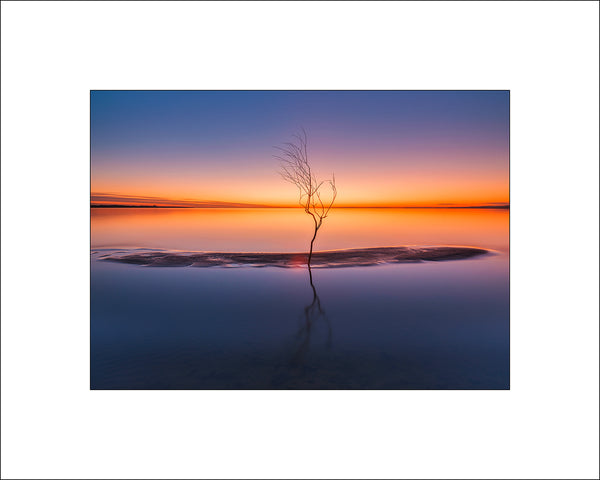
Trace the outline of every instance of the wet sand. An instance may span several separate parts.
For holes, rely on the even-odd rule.
[[[259,267],[272,266],[284,268],[296,267],[307,264],[308,253],[268,253],[214,252],[152,251],[120,250],[98,256],[100,260],[156,267],[164,266],[173,267],[177,266],[208,267],[240,267],[244,266]],[[397,246],[321,251],[312,253],[311,268],[331,268],[365,266],[396,263],[413,263],[429,261],[444,261],[465,259],[483,255],[490,254],[490,250],[472,247],[452,246]]]

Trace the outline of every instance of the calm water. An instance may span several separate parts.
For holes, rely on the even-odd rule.
[[[316,249],[328,249],[396,245],[466,245],[493,249],[496,254],[467,260],[313,270],[313,286],[306,268],[234,268],[148,267],[97,261],[104,249],[141,247],[201,251],[304,251],[310,236],[310,218],[299,209],[92,209],[91,320],[91,387],[95,389],[215,389],[247,388],[504,389],[509,387],[509,327],[508,210],[396,209],[342,209],[334,210],[319,233]]]

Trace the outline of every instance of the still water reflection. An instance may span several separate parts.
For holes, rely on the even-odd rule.
[[[410,244],[448,244],[477,246],[498,250],[496,255],[466,260],[327,269],[228,268],[146,267],[97,261],[105,248],[126,246],[196,250],[261,251],[303,250],[308,230],[302,210],[153,210],[92,211],[91,344],[91,387],[101,389],[234,389],[239,388],[366,389],[464,389],[509,388],[508,211],[335,210],[320,234],[318,249]]]
[[[326,327],[327,331],[326,346],[331,349],[332,341],[332,328],[326,313],[321,304],[320,296],[319,298],[316,288],[313,282],[312,271],[308,266],[309,280],[310,286],[313,292],[312,301],[304,307],[304,316],[302,324],[296,336],[298,345],[292,358],[292,364],[297,364],[302,363],[304,357],[310,346],[312,331],[322,322]]]
[[[300,208],[240,209],[114,209],[94,208],[91,214],[92,247],[128,246],[201,251],[270,251],[275,252],[304,251],[312,235],[312,220]],[[333,209],[319,233],[315,246],[318,250],[401,245],[466,245],[508,251],[508,210],[453,209]]]

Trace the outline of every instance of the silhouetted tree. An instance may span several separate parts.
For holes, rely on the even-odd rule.
[[[280,173],[283,179],[295,185],[299,191],[299,204],[304,207],[305,212],[311,216],[314,222],[314,232],[310,244],[308,263],[309,269],[312,256],[314,242],[318,231],[322,225],[323,219],[327,217],[337,195],[334,173],[331,180],[318,181],[311,169],[307,152],[307,135],[303,128],[301,134],[294,135],[295,141],[284,143],[282,147],[275,147],[282,153],[274,156],[280,161],[281,167]],[[331,189],[331,197],[325,201],[321,196],[321,188],[326,183]]]

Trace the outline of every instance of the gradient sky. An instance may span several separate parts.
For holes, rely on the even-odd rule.
[[[292,139],[292,134],[304,128],[308,135],[309,159],[318,176],[326,178],[334,171],[338,188],[337,206],[410,206],[469,205],[509,203],[509,91],[91,91],[91,186],[93,203],[140,203],[192,205],[196,202],[225,202],[288,206],[297,205],[296,188],[279,178],[274,146]]]

